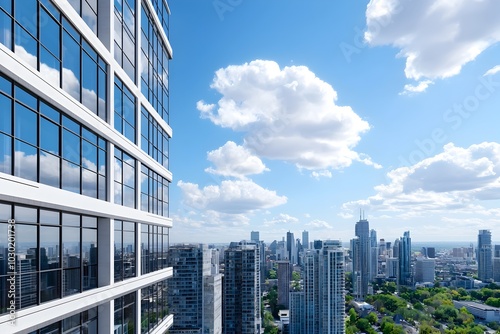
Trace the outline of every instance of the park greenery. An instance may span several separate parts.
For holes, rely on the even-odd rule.
[[[453,300],[472,301],[480,302],[495,307],[500,306],[500,286],[491,284],[484,288],[476,290],[470,290],[440,287],[410,289],[401,286],[398,293],[395,284],[390,281],[375,287],[378,293],[368,296],[365,301],[373,306],[373,311],[362,316],[358,315],[353,307],[349,309],[346,324],[346,334],[363,333],[374,333],[381,332],[385,334],[396,334],[405,333],[405,327],[418,328],[418,333],[425,334],[443,333],[448,334],[467,334],[484,333],[488,327],[500,334],[500,327],[498,323],[490,323],[486,326],[477,322],[473,315],[468,312],[465,307],[458,309],[453,305]],[[349,308],[352,298],[347,295],[346,302]]]

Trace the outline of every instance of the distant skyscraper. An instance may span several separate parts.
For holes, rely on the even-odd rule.
[[[397,279],[398,275],[398,271],[399,263],[398,258],[387,258],[386,261],[386,277],[389,278],[393,278]]]
[[[290,262],[292,265],[296,263],[295,258],[295,242],[294,235],[293,233],[289,231],[286,236],[286,257]]]
[[[371,281],[377,276],[378,272],[378,256],[379,252],[377,240],[377,235],[376,231],[374,229],[370,230],[370,255],[369,264],[370,266],[369,281]]]
[[[492,266],[493,264],[492,259],[492,253],[491,232],[488,230],[479,230],[478,239],[477,255],[478,267],[478,278],[483,281],[487,281],[493,278],[493,273]]]
[[[261,328],[260,281],[260,260],[259,247],[255,242],[247,241],[232,242],[229,247],[225,252],[225,267],[223,283],[223,334],[253,334],[260,333]]]
[[[309,247],[309,232],[304,230],[302,233],[302,245],[304,249],[308,249]]]
[[[430,282],[434,282],[435,278],[435,259],[423,258],[419,258],[416,260],[415,267],[415,282],[424,283]]]
[[[289,296],[290,290],[291,274],[292,272],[290,264],[288,260],[283,261],[278,261],[278,270],[277,274],[278,282],[278,305],[284,306],[287,310],[289,307]]]
[[[500,245],[496,245],[494,246],[493,261],[493,278],[494,282],[500,282]]]
[[[251,238],[249,238],[253,241],[258,242],[260,241],[260,238],[259,231],[251,231]]]
[[[204,297],[203,293],[204,281],[204,276],[211,276],[211,252],[206,245],[194,244],[171,245],[168,252],[168,263],[173,269],[174,275],[168,282],[168,302],[170,309],[175,316],[173,326],[170,330],[171,333],[176,333],[188,330],[200,330],[203,328],[204,306]]]
[[[400,238],[398,250],[399,270],[398,283],[401,285],[412,285],[411,257],[411,242],[410,231],[405,231],[403,237]]]
[[[350,244],[354,247],[352,249],[353,263],[353,286],[355,297],[358,299],[364,299],[368,292],[368,285],[370,277],[370,259],[371,249],[370,245],[369,224],[368,220],[364,219],[360,219],[355,226],[355,234],[357,238]]]

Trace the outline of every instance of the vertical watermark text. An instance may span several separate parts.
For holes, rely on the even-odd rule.
[[[8,231],[7,240],[8,244],[7,251],[7,263],[8,269],[7,276],[8,274],[7,285],[7,292],[9,317],[11,326],[16,324],[16,282],[15,259],[15,247],[16,243],[15,220],[11,218],[8,222]]]

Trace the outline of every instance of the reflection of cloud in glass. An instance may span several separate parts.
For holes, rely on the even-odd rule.
[[[62,84],[63,89],[76,99],[80,96],[80,82],[72,70],[63,67],[62,76],[63,81]],[[60,88],[59,82],[60,74],[59,70],[53,68],[44,63],[40,63],[40,72],[47,81]],[[22,59],[36,69],[37,57],[29,53],[21,45],[16,45],[16,54]],[[97,93],[93,90],[82,88],[82,103],[86,106],[95,106],[97,97]],[[103,111],[106,102],[103,98],[99,98],[99,106]],[[90,109],[95,113],[96,113],[95,107]]]
[[[59,187],[60,177],[60,158],[44,152],[40,156],[40,174],[41,182],[48,185]],[[37,162],[37,155],[31,155],[21,151],[16,151],[14,155],[14,159],[17,171],[28,179],[36,180]],[[88,191],[87,195],[93,197],[97,197],[97,175],[90,171],[83,169],[82,176],[82,188]],[[80,173],[80,167],[64,160],[62,160],[63,177],[72,180],[78,180],[74,183],[79,185]],[[5,155],[0,163],[0,169],[11,164],[11,156]],[[103,165],[98,168],[103,174],[105,171],[105,166]],[[84,166],[93,164],[84,158]],[[79,193],[80,189],[70,189],[73,191]]]
[[[114,168],[114,180],[119,182],[123,184],[134,184],[135,176],[135,168],[130,167],[135,165],[135,161],[132,159],[128,159],[121,163],[116,163],[115,161]],[[118,187],[115,187],[115,195],[121,194],[121,189],[118,189]],[[128,164],[127,168],[123,168],[122,169],[121,164]],[[122,178],[123,175],[123,180]]]

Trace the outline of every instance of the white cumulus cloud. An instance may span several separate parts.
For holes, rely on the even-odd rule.
[[[222,95],[216,106],[200,101],[196,104],[202,118],[210,119],[216,125],[244,133],[244,147],[252,150],[256,156],[293,163],[299,168],[310,170],[338,169],[349,166],[353,160],[368,164],[373,164],[369,157],[360,158],[360,154],[354,151],[354,147],[359,143],[362,134],[370,129],[370,125],[353,111],[349,106],[336,106],[337,94],[333,87],[319,78],[305,66],[292,66],[281,68],[275,61],[255,60],[249,63],[230,66],[217,70],[211,87]]]
[[[493,142],[485,142],[465,148],[458,147],[451,143],[444,146],[444,151],[438,155],[425,159],[410,167],[403,167],[390,171],[387,175],[390,181],[388,184],[382,184],[375,187],[376,194],[366,199],[348,202],[343,204],[343,215],[348,215],[362,207],[372,212],[389,212],[400,213],[406,217],[420,216],[430,212],[457,212],[483,214],[491,214],[480,204],[483,200],[500,200],[500,144]]]
[[[269,170],[264,164],[260,158],[252,154],[247,148],[238,145],[232,141],[228,141],[225,145],[216,150],[212,151],[208,153],[208,160],[214,164],[215,168],[208,168],[204,170],[209,173],[230,177],[244,178],[248,175],[255,174],[259,174]]]
[[[219,185],[212,185],[201,188],[196,184],[180,181],[177,184],[181,190],[183,197],[183,204],[193,209],[212,211],[224,214],[236,214],[251,213],[257,210],[271,208],[287,203],[287,197],[283,196],[278,196],[276,192],[264,188],[249,180],[225,180]]]
[[[404,90],[399,94],[402,95],[410,95],[420,93],[425,91],[433,82],[429,80],[425,80],[418,82],[418,84],[417,85],[407,84],[404,86]]]
[[[365,39],[371,46],[384,45],[391,45],[400,49],[399,56],[406,58],[405,74],[407,78],[417,80],[423,78],[434,79],[450,77],[459,73],[464,65],[473,60],[486,49],[500,40],[500,21],[497,16],[500,11],[500,2],[496,0],[421,0],[417,1],[409,0],[370,0],[366,10],[366,17],[367,29],[365,33]]]

